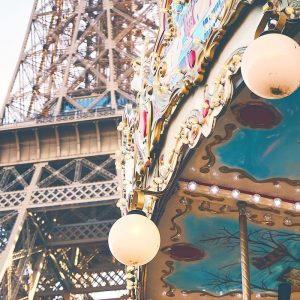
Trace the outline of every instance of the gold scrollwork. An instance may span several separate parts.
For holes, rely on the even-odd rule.
[[[193,110],[180,129],[176,136],[176,141],[175,146],[168,160],[162,163],[159,167],[161,180],[165,186],[167,185],[173,175],[180,158],[187,147],[194,148],[198,143],[201,136],[208,137],[211,133],[214,127],[216,119],[223,109],[230,101],[232,97],[232,87],[231,78],[238,70],[240,65],[242,53],[244,49],[239,49],[232,55],[225,65],[221,73],[215,81],[212,95],[209,104],[205,103],[207,106],[207,113],[204,118],[202,112],[203,111]],[[154,131],[155,139],[159,140],[159,137],[163,123],[159,122],[156,126],[160,126],[159,129],[155,128]]]

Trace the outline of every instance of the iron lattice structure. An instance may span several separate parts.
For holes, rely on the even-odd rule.
[[[119,198],[117,174],[114,165],[114,160],[110,157],[102,155],[87,158],[47,162],[3,168],[0,181],[5,184],[1,186],[0,198],[0,241],[1,279],[0,298],[9,300],[14,299],[71,299],[70,296],[79,294],[87,299],[93,299],[88,293],[125,289],[124,271],[123,266],[115,262],[108,249],[107,240],[108,233],[112,225],[119,216],[119,212],[115,205],[115,201]]]
[[[6,103],[0,113],[4,123],[19,122],[34,118],[38,118],[76,111],[85,112],[105,107],[116,109],[128,101],[134,101],[134,97],[130,91],[130,83],[133,70],[130,62],[141,55],[144,37],[148,36],[150,41],[154,41],[158,18],[157,7],[153,0],[35,0],[30,20],[22,50],[6,99]]]
[[[36,0],[33,9],[17,67],[11,83],[5,104],[1,109],[0,146],[0,300],[31,299],[102,299],[93,292],[125,291],[124,267],[115,261],[108,249],[107,238],[110,227],[120,214],[115,204],[121,195],[118,187],[121,179],[115,167],[115,151],[120,147],[120,138],[117,129],[124,104],[134,100],[134,96],[130,91],[130,83],[133,72],[131,61],[141,55],[145,37],[152,42],[158,25],[158,15],[156,3],[152,0],[102,0]]]

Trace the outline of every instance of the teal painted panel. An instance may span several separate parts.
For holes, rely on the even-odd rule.
[[[185,217],[184,224],[184,229],[186,242],[205,252],[205,257],[197,261],[189,262],[176,261],[175,266],[175,271],[164,280],[170,284],[181,290],[190,291],[205,291],[210,294],[218,296],[235,292],[241,292],[240,246],[239,243],[239,226],[237,220],[216,216],[200,218],[192,214]],[[248,230],[249,237],[250,269],[252,290],[256,292],[269,291],[276,291],[279,283],[287,280],[295,274],[297,274],[300,283],[300,234],[287,230],[278,231],[269,229],[255,225],[249,223]]]
[[[260,180],[277,177],[283,177],[291,179],[300,179],[300,89],[292,95],[282,100],[266,101],[266,103],[273,105],[282,115],[282,120],[278,125],[270,129],[254,129],[241,127],[228,142],[221,145],[216,149],[216,154],[221,164],[233,168],[241,169],[257,179]]]

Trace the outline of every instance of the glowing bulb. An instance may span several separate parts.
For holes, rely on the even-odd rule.
[[[282,203],[282,200],[279,198],[275,198],[273,201],[273,205],[276,207],[280,207]]]
[[[238,199],[240,195],[240,191],[236,189],[234,189],[231,194],[232,194],[232,197],[236,199]]]
[[[193,181],[190,181],[187,185],[187,189],[190,191],[195,191],[197,187],[197,183]]]
[[[218,186],[214,185],[212,187],[211,185],[210,191],[212,194],[216,194],[219,193],[220,190]]]
[[[271,99],[279,99],[287,96],[294,92],[299,87],[300,79],[300,48],[297,42],[291,38],[282,34],[273,33],[271,34],[266,34],[254,40],[247,48],[242,57],[241,72],[245,83],[251,91],[262,98]]]
[[[294,205],[294,209],[298,212],[300,211],[300,202],[296,202]]]
[[[256,203],[259,203],[261,199],[261,196],[259,194],[255,194],[252,196],[252,200]]]
[[[110,231],[108,239],[109,247],[114,257],[123,264],[133,266],[140,266],[145,264],[152,260],[158,252],[160,245],[160,235],[157,226],[141,211],[135,210],[117,220],[113,225]]]

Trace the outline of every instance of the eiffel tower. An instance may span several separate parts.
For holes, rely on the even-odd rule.
[[[134,103],[134,95],[130,90],[130,83],[133,72],[131,61],[141,56],[145,36],[153,42],[158,25],[158,13],[156,3],[152,0],[35,0],[17,66],[0,114],[0,300],[29,299],[103,299],[103,293],[114,291],[116,296],[109,296],[111,300],[120,298],[126,288],[124,267],[114,260],[108,248],[107,239],[109,229],[120,214],[115,204],[121,196],[118,187],[121,177],[115,166],[115,153],[121,144],[117,128],[125,103]]]

